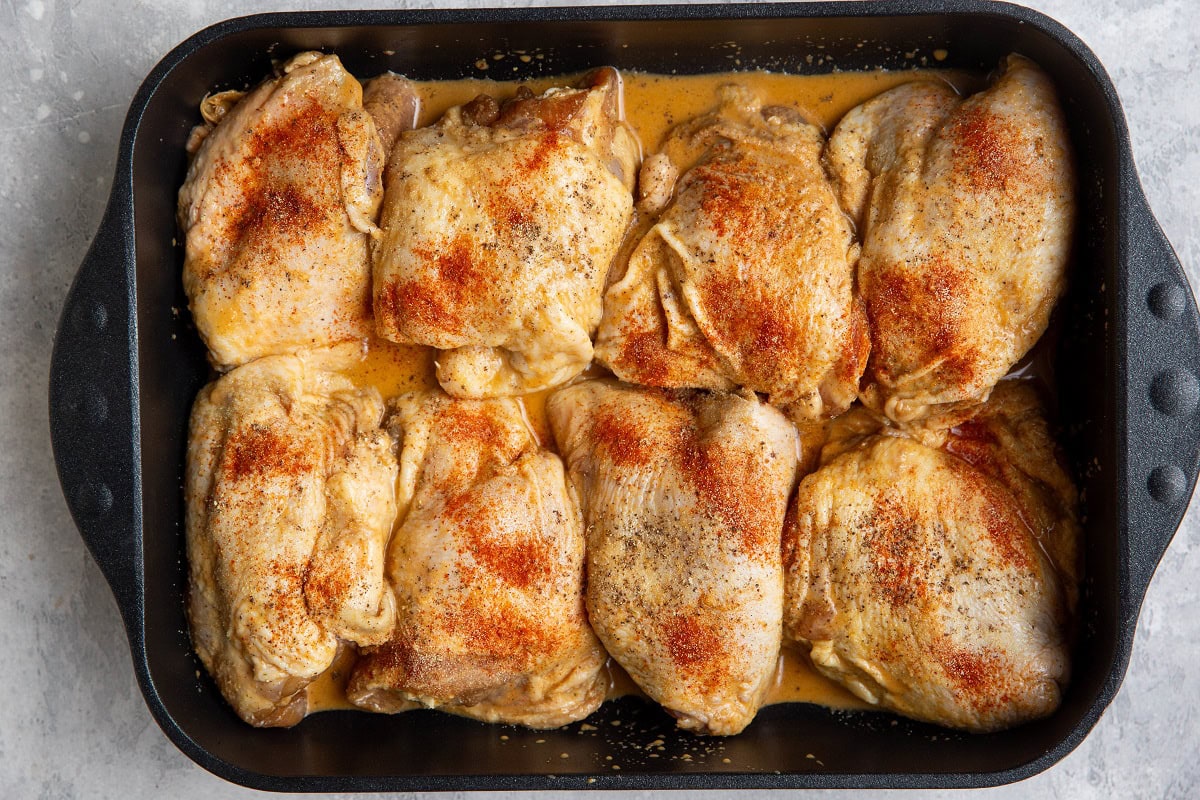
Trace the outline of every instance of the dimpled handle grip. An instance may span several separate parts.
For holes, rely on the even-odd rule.
[[[1135,590],[1143,595],[1185,512],[1200,469],[1200,323],[1195,299],[1179,260],[1149,208],[1141,188],[1135,182],[1125,205],[1124,247],[1128,269],[1128,286],[1125,299],[1128,326],[1127,351],[1127,499],[1130,523],[1128,540],[1130,577]]]
[[[49,409],[53,450],[62,488],[76,525],[107,580],[127,621],[140,598],[140,549],[137,537],[141,521],[139,432],[135,385],[137,348],[131,284],[134,260],[128,207],[114,193],[94,241],[68,293],[56,334],[50,368]]]

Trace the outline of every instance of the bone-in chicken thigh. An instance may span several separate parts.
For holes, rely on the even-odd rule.
[[[596,347],[597,358],[624,380],[655,386],[731,389],[741,386],[764,394],[802,420],[842,413],[855,399],[869,344],[865,312],[852,293],[858,246],[820,162],[824,134],[789,108],[764,107],[748,89],[727,85],[720,109],[676,128],[661,151],[645,161],[641,174],[642,211],[659,215],[632,252],[623,278],[608,290]],[[676,178],[698,156],[698,163]]]
[[[976,731],[996,730],[1051,713],[1058,705],[1069,676],[1069,639],[1078,572],[1078,532],[1075,490],[1060,464],[1033,389],[1004,380],[987,403],[950,421],[952,427],[931,427],[911,437],[874,421],[865,409],[838,420],[819,469],[801,482],[784,531],[786,590],[785,630],[789,637],[810,647],[815,668],[871,703],[923,720]]]
[[[579,89],[555,88],[538,97],[525,93],[499,107],[489,95],[448,111],[438,125],[403,134],[390,155],[381,225],[384,234],[374,253],[374,307],[379,335],[398,343],[428,345],[440,349],[437,377],[443,388],[454,396],[480,398],[526,393],[562,383],[582,371],[592,359],[592,337],[600,320],[602,293],[610,265],[622,241],[633,210],[632,189],[640,148],[621,116],[621,83],[615,70],[603,69],[591,74]]]
[[[361,86],[335,56],[309,52],[294,57],[282,67],[281,74],[242,97],[201,141],[179,195],[179,218],[186,245],[183,281],[195,322],[215,365],[224,369],[261,357],[367,337],[371,333],[369,243],[381,199],[384,153],[372,117],[363,108]],[[409,84],[384,83],[376,93],[378,105],[404,106],[403,97],[416,98]],[[406,122],[388,120],[396,128]]]
[[[398,401],[388,424],[400,442],[399,521],[388,554],[388,573],[399,607],[395,627],[384,646],[367,649],[353,671],[347,696],[357,705],[387,713],[421,705],[494,722],[510,722],[538,728],[557,727],[587,716],[602,703],[608,683],[602,669],[606,656],[588,625],[583,598],[584,544],[581,514],[567,487],[562,461],[535,442],[516,400],[460,400],[436,391],[408,394]]]
[[[363,91],[363,106],[375,124],[385,157],[390,153],[400,134],[416,127],[421,109],[421,100],[418,91],[411,81],[404,77],[391,72],[385,72],[367,81]]]
[[[395,602],[384,581],[384,554],[395,514],[394,486],[398,470],[389,435],[379,428],[384,407],[377,391],[356,389],[347,379],[319,368],[306,357],[271,356],[236,369],[201,390],[191,418],[185,491],[187,548],[190,570],[188,613],[194,649],[234,709],[249,723],[265,726],[292,726],[308,712],[304,687],[331,665],[342,643],[375,644],[385,641],[394,624]]]
[[[870,320],[872,344],[861,396],[865,403],[900,423],[917,419],[946,404],[968,404],[984,400],[994,384],[1028,351],[1046,329],[1052,307],[1063,291],[1075,215],[1075,181],[1065,120],[1049,78],[1031,61],[1013,54],[991,87],[963,101],[945,84],[920,81],[893,89],[847,113],[832,135],[825,154],[846,210],[857,220],[863,241],[858,277]]]
[[[590,622],[606,648],[650,698],[664,706],[684,729],[720,735],[738,734],[754,717],[773,678],[780,647],[783,592],[780,534],[796,467],[796,432],[781,412],[748,395],[690,392],[676,393],[625,386],[610,380],[590,380],[558,390],[547,402],[552,428],[584,510],[587,527],[587,601]]]

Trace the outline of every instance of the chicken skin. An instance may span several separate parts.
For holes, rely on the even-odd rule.
[[[780,533],[796,469],[796,433],[782,413],[749,395],[666,391],[625,386],[610,380],[590,380],[558,390],[547,402],[550,422],[584,512],[587,528],[587,609],[592,626],[608,651],[649,696],[677,718],[680,728],[717,735],[736,734],[752,721],[772,681],[780,648],[783,594]]]
[[[746,88],[726,86],[720,109],[676,128],[660,153],[646,160],[641,173],[642,210],[657,217],[633,250],[623,277],[606,292],[604,316],[596,343],[596,357],[623,380],[654,386],[723,389],[742,387],[761,393],[799,419],[809,420],[839,414],[855,400],[869,345],[865,311],[852,292],[858,248],[850,221],[845,217],[820,162],[824,134],[789,108],[763,108],[759,99]],[[677,180],[679,171],[699,160]]]
[[[486,94],[448,112],[437,125],[402,135],[390,155],[381,223],[384,234],[374,252],[374,305],[378,335],[398,343],[428,345],[440,349],[437,376],[442,387],[455,397],[484,398],[526,393],[560,384],[582,371],[592,361],[592,337],[600,320],[603,290],[609,268],[625,234],[633,209],[632,189],[640,145],[621,118],[621,80],[614,69],[593,72],[578,89],[555,88],[536,98],[526,92],[501,106]]]
[[[585,717],[601,705],[607,686],[604,652],[588,625],[583,599],[584,547],[582,520],[558,457],[539,447],[526,424],[519,402],[509,399],[481,401],[454,399],[436,391],[407,394],[398,401],[388,424],[400,442],[399,523],[388,551],[388,577],[394,589],[399,613],[385,645],[365,650],[352,674],[347,696],[360,707],[388,713],[422,705],[488,721],[551,729]]]
[[[223,370],[265,356],[366,338],[371,332],[369,243],[382,196],[383,149],[372,116],[363,109],[361,84],[342,67],[338,57],[311,52],[295,56],[283,66],[279,76],[261,85],[230,107],[209,102],[205,117],[220,120],[201,140],[179,195],[179,221],[185,236],[184,286],[194,318],[214,365]],[[376,92],[378,106],[403,105],[397,94],[414,97],[411,87],[392,82]],[[405,119],[389,122],[389,126],[403,127]]]
[[[1023,357],[1046,329],[1052,308],[1064,290],[1075,215],[1075,177],[1065,120],[1049,78],[1032,61],[1012,54],[991,87],[963,101],[947,85],[919,81],[890,90],[847,113],[829,140],[825,156],[846,211],[857,221],[863,242],[858,278],[871,326],[871,353],[861,394],[865,404],[902,423],[918,419],[943,406],[981,402],[1000,378]]]
[[[385,160],[402,132],[414,129],[417,125],[421,108],[421,98],[415,85],[406,78],[391,72],[385,72],[373,78],[365,84],[363,92],[363,107],[375,123]]]
[[[188,614],[195,651],[241,718],[258,726],[290,726],[308,712],[304,687],[329,668],[343,643],[376,644],[385,641],[395,621],[395,600],[384,582],[384,553],[395,514],[394,485],[398,470],[389,435],[380,428],[384,404],[375,389],[358,390],[346,379],[317,367],[305,357],[271,356],[236,369],[204,388],[196,399],[191,420],[185,489],[187,546],[190,571]]]
[[[785,631],[788,637],[811,648],[811,660],[818,670],[869,702],[921,720],[974,731],[992,731],[1049,714],[1057,708],[1069,676],[1069,638],[1078,577],[1078,536],[1075,489],[1060,464],[1034,391],[1014,381],[1002,381],[987,403],[948,421],[952,426],[917,429],[915,439],[879,422],[863,409],[838,420],[819,469],[801,482],[783,533],[786,577]]]

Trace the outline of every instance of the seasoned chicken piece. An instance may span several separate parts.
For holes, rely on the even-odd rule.
[[[583,508],[588,532],[587,597],[589,620],[606,648],[647,695],[676,717],[681,728],[718,735],[736,734],[752,721],[773,679],[780,647],[783,592],[780,533],[796,470],[796,433],[782,413],[750,396],[665,391],[624,386],[610,380],[590,380],[559,390],[547,401],[551,425]]]
[[[674,188],[674,199],[634,248],[623,277],[606,292],[604,316],[596,343],[596,357],[624,380],[655,386],[730,389],[741,386],[761,393],[799,419],[813,419],[842,413],[854,401],[869,348],[865,311],[852,292],[858,251],[851,223],[842,212],[820,162],[823,134],[788,108],[762,108],[759,98],[743,87],[726,86],[719,110],[676,128],[661,152],[645,162],[641,176],[642,208],[651,213],[669,202],[675,175],[699,157]]]
[[[366,650],[353,671],[347,696],[356,704],[375,711],[391,712],[422,705],[484,720],[551,729],[583,718],[598,708],[605,696],[604,653],[588,625],[583,601],[584,547],[582,520],[558,457],[539,447],[526,424],[519,402],[511,399],[481,401],[453,399],[437,391],[407,394],[397,402],[389,424],[400,442],[399,522],[389,549],[388,572],[400,612],[387,644]]]
[[[185,490],[187,543],[190,577],[187,611],[195,650],[233,708],[246,721],[258,726],[290,726],[308,712],[304,688],[331,665],[343,641],[362,645],[383,643],[395,623],[395,600],[384,582],[385,549],[395,515],[394,485],[398,470],[389,435],[380,429],[383,403],[375,389],[358,390],[345,378],[317,368],[306,357],[272,356],[234,370],[201,390],[194,406],[190,429]]]
[[[538,98],[526,93],[500,107],[487,95],[447,112],[437,125],[402,135],[390,156],[381,225],[385,233],[374,252],[374,305],[378,335],[396,342],[429,345],[445,351],[438,358],[438,381],[453,396],[481,398],[524,393],[560,384],[582,371],[592,359],[591,338],[600,320],[602,294],[610,263],[619,248],[632,213],[631,193],[640,148],[621,116],[621,83],[615,70],[603,69],[589,75],[580,89],[551,89]]]
[[[363,111],[361,87],[334,56],[310,52],[298,55],[285,64],[279,77],[263,83],[220,116],[219,124],[201,141],[179,194],[179,219],[186,245],[183,279],[193,317],[215,365],[222,370],[265,355],[289,353],[348,340],[364,339],[371,333],[368,242],[382,195],[383,152],[372,117]]]
[[[991,731],[1050,714],[1058,705],[1069,676],[1069,638],[1079,572],[1075,489],[1060,463],[1033,390],[1012,380],[999,383],[989,402],[953,421],[955,427],[915,430],[923,443],[879,422],[863,409],[838,420],[818,471],[803,480],[790,509],[783,540],[786,577],[785,631],[789,637],[810,647],[814,666],[865,700],[915,718],[968,730]]]
[[[978,403],[1039,338],[1064,287],[1075,216],[1075,180],[1065,120],[1049,78],[1031,61],[1013,54],[992,87],[962,102],[945,84],[918,81],[889,91],[847,113],[832,135],[825,154],[845,208],[858,222],[863,244],[858,276],[870,321],[872,345],[862,393],[863,402],[899,422],[915,420],[943,405]]]
[[[416,127],[421,107],[420,94],[411,81],[404,77],[387,71],[368,81],[364,89],[363,98],[364,109],[371,115],[377,130],[385,157],[389,154],[400,134]]]

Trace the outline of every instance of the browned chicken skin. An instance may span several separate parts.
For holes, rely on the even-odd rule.
[[[752,721],[773,678],[780,647],[783,590],[779,536],[796,466],[796,432],[780,412],[754,398],[722,393],[681,392],[677,394],[622,385],[610,380],[589,380],[558,390],[547,403],[551,423],[585,513],[588,535],[587,597],[590,622],[609,652],[649,696],[678,718],[680,728],[720,735],[736,734]]]
[[[226,369],[265,356],[368,337],[370,330],[368,242],[382,195],[381,174],[384,155],[372,117],[363,111],[361,87],[335,57],[305,52],[285,63],[278,78],[266,82],[238,101],[200,143],[179,196],[179,216],[186,246],[183,280],[194,320],[216,366]]]
[[[385,157],[389,155],[400,134],[416,127],[421,107],[420,96],[415,86],[408,79],[387,71],[367,82],[363,94],[363,106],[375,123]]]
[[[536,444],[516,400],[460,401],[436,391],[406,395],[397,402],[390,424],[400,442],[399,521],[389,549],[388,576],[396,596],[399,613],[386,645],[367,649],[354,670],[348,692],[351,701],[367,709],[392,712],[423,705],[489,721],[515,723],[537,728],[557,727],[587,716],[602,703],[608,681],[602,670],[606,656],[587,623],[583,597],[584,541],[580,512],[568,489],[561,460]]]
[[[530,392],[562,383],[582,371],[593,357],[591,337],[599,323],[604,282],[632,214],[632,188],[640,147],[620,116],[621,84],[615,69],[597,70],[577,89],[552,89],[537,98],[525,92],[502,106],[486,95],[450,111],[434,126],[402,135],[390,156],[381,224],[383,235],[374,252],[374,304],[378,334],[397,343],[429,345],[440,349],[437,378],[447,392],[460,397],[494,397]]]
[[[1031,348],[1046,328],[1052,308],[1064,289],[1075,211],[1075,182],[1065,120],[1049,78],[1032,62],[1014,54],[991,87],[963,101],[944,83],[916,82],[888,91],[847,113],[830,138],[825,154],[845,208],[858,222],[863,245],[857,278],[870,320],[872,347],[862,391],[863,402],[899,422],[912,421],[947,405],[976,403],[986,398],[992,386]]]
[[[819,470],[803,480],[790,509],[783,540],[786,578],[785,630],[789,637],[810,647],[814,666],[867,701],[919,719],[977,731],[996,730],[1051,713],[1058,705],[1069,676],[1069,640],[1078,573],[1078,531],[1075,490],[1060,464],[1033,389],[1014,381],[1003,381],[986,404],[907,435],[879,423],[867,410],[858,410],[837,421]]]
[[[360,390],[308,357],[274,356],[238,368],[201,390],[191,418],[185,491],[189,584],[188,615],[194,648],[229,702],[246,721],[261,726],[295,725],[308,712],[303,688],[332,664],[342,643],[377,644],[385,641],[395,621],[395,602],[384,581],[384,552],[395,514],[394,489],[397,467],[389,436],[379,428],[384,405],[375,389]]]
[[[720,109],[676,128],[661,152],[645,162],[641,176],[642,209],[657,218],[631,254],[624,276],[605,293],[605,315],[596,342],[597,358],[622,379],[654,386],[729,389],[741,387],[768,394],[771,402],[806,420],[843,412],[855,399],[869,344],[864,310],[852,293],[857,248],[850,223],[842,212],[820,163],[823,134],[787,108],[763,108],[757,97],[741,87],[726,86]]]

